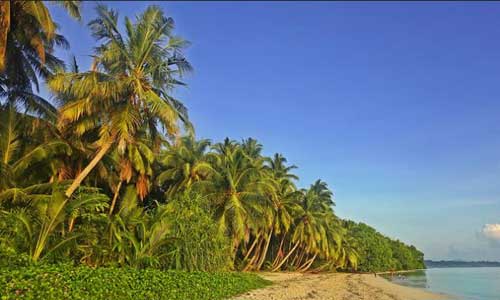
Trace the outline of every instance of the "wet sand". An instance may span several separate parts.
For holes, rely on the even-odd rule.
[[[259,273],[259,275],[269,280],[273,281],[273,285],[266,288],[248,292],[233,299],[238,300],[303,300],[307,299],[328,300],[426,300],[451,299],[448,296],[429,292],[421,289],[401,286],[390,282],[382,277],[366,274],[333,273],[317,274],[285,273]]]

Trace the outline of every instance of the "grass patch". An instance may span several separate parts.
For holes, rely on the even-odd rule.
[[[130,268],[102,268],[92,269],[87,267],[49,266],[44,265],[16,268],[0,268],[0,299],[42,299],[46,300],[57,299],[85,300],[132,299],[158,300],[162,299],[175,300],[202,300],[223,299],[240,294],[252,289],[263,287],[271,283],[253,274],[225,272],[216,272],[212,273],[202,272],[164,271],[149,269],[142,270]]]

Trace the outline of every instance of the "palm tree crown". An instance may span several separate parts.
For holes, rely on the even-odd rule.
[[[19,105],[26,110],[43,116],[55,118],[56,110],[51,103],[34,93],[33,87],[37,93],[39,89],[39,78],[46,79],[57,69],[64,66],[64,62],[53,55],[55,46],[68,47],[69,45],[65,38],[57,33],[57,24],[53,21],[48,9],[42,1],[30,1],[8,0],[0,2],[0,101],[3,97],[5,102],[14,105]],[[61,5],[74,17],[80,19],[79,6],[81,1],[61,1],[57,3]]]
[[[152,5],[133,22],[125,17],[125,34],[118,32],[118,13],[99,4],[97,8],[98,17],[89,23],[93,36],[103,43],[95,49],[95,58],[92,70],[83,73],[65,72],[57,74],[50,80],[49,87],[65,102],[60,111],[59,127],[71,127],[80,136],[92,132],[98,132],[99,138],[96,142],[98,151],[95,157],[76,179],[66,193],[68,197],[113,145],[116,146],[119,153],[124,154],[128,145],[136,143],[138,136],[146,136],[152,139],[154,145],[161,143],[163,137],[176,137],[179,133],[179,122],[183,124],[188,133],[192,131],[192,126],[188,119],[187,110],[179,101],[170,96],[170,91],[174,86],[183,84],[177,79],[192,68],[183,56],[181,50],[188,43],[172,34],[174,21],[163,14],[162,10]]]

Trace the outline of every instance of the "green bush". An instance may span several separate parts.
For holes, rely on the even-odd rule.
[[[242,293],[251,289],[267,286],[267,281],[253,274],[222,272],[209,273],[205,272],[164,271],[152,269],[112,268],[99,268],[77,267],[62,265],[39,265],[30,267],[12,268],[0,268],[0,299],[42,299],[46,300],[59,299],[83,300],[132,299],[158,300],[162,299],[175,300],[222,299]]]
[[[168,254],[166,258],[166,268],[171,269],[194,271],[221,271],[231,269],[231,242],[219,229],[217,225],[212,218],[207,200],[196,193],[185,192],[171,200],[166,207],[166,213],[163,217],[168,220],[169,227],[173,234],[169,238],[169,242],[166,251]]]
[[[13,248],[5,246],[4,244],[0,242],[0,269],[5,268],[12,267],[18,267],[27,266],[31,264],[31,258],[26,254],[18,254]]]

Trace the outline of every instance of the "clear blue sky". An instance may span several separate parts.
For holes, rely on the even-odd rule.
[[[412,243],[425,252],[428,259],[500,259],[499,245],[480,234],[484,224],[500,222],[500,3],[423,3],[257,2],[159,2],[167,13],[176,20],[176,33],[193,42],[186,54],[196,69],[187,79],[190,87],[179,94],[188,107],[199,137],[220,140],[227,136],[236,139],[254,137],[264,144],[266,154],[281,152],[293,163],[299,166],[300,185],[305,186],[318,178],[325,180],[335,192],[338,215],[368,223],[387,235]],[[70,20],[58,9],[52,9],[82,67],[88,67],[94,43],[85,25],[93,16],[94,3],[84,2],[83,24]],[[109,6],[119,9],[121,15],[133,16],[149,4],[144,2],[111,2]],[[59,52],[64,59],[70,54]]]

